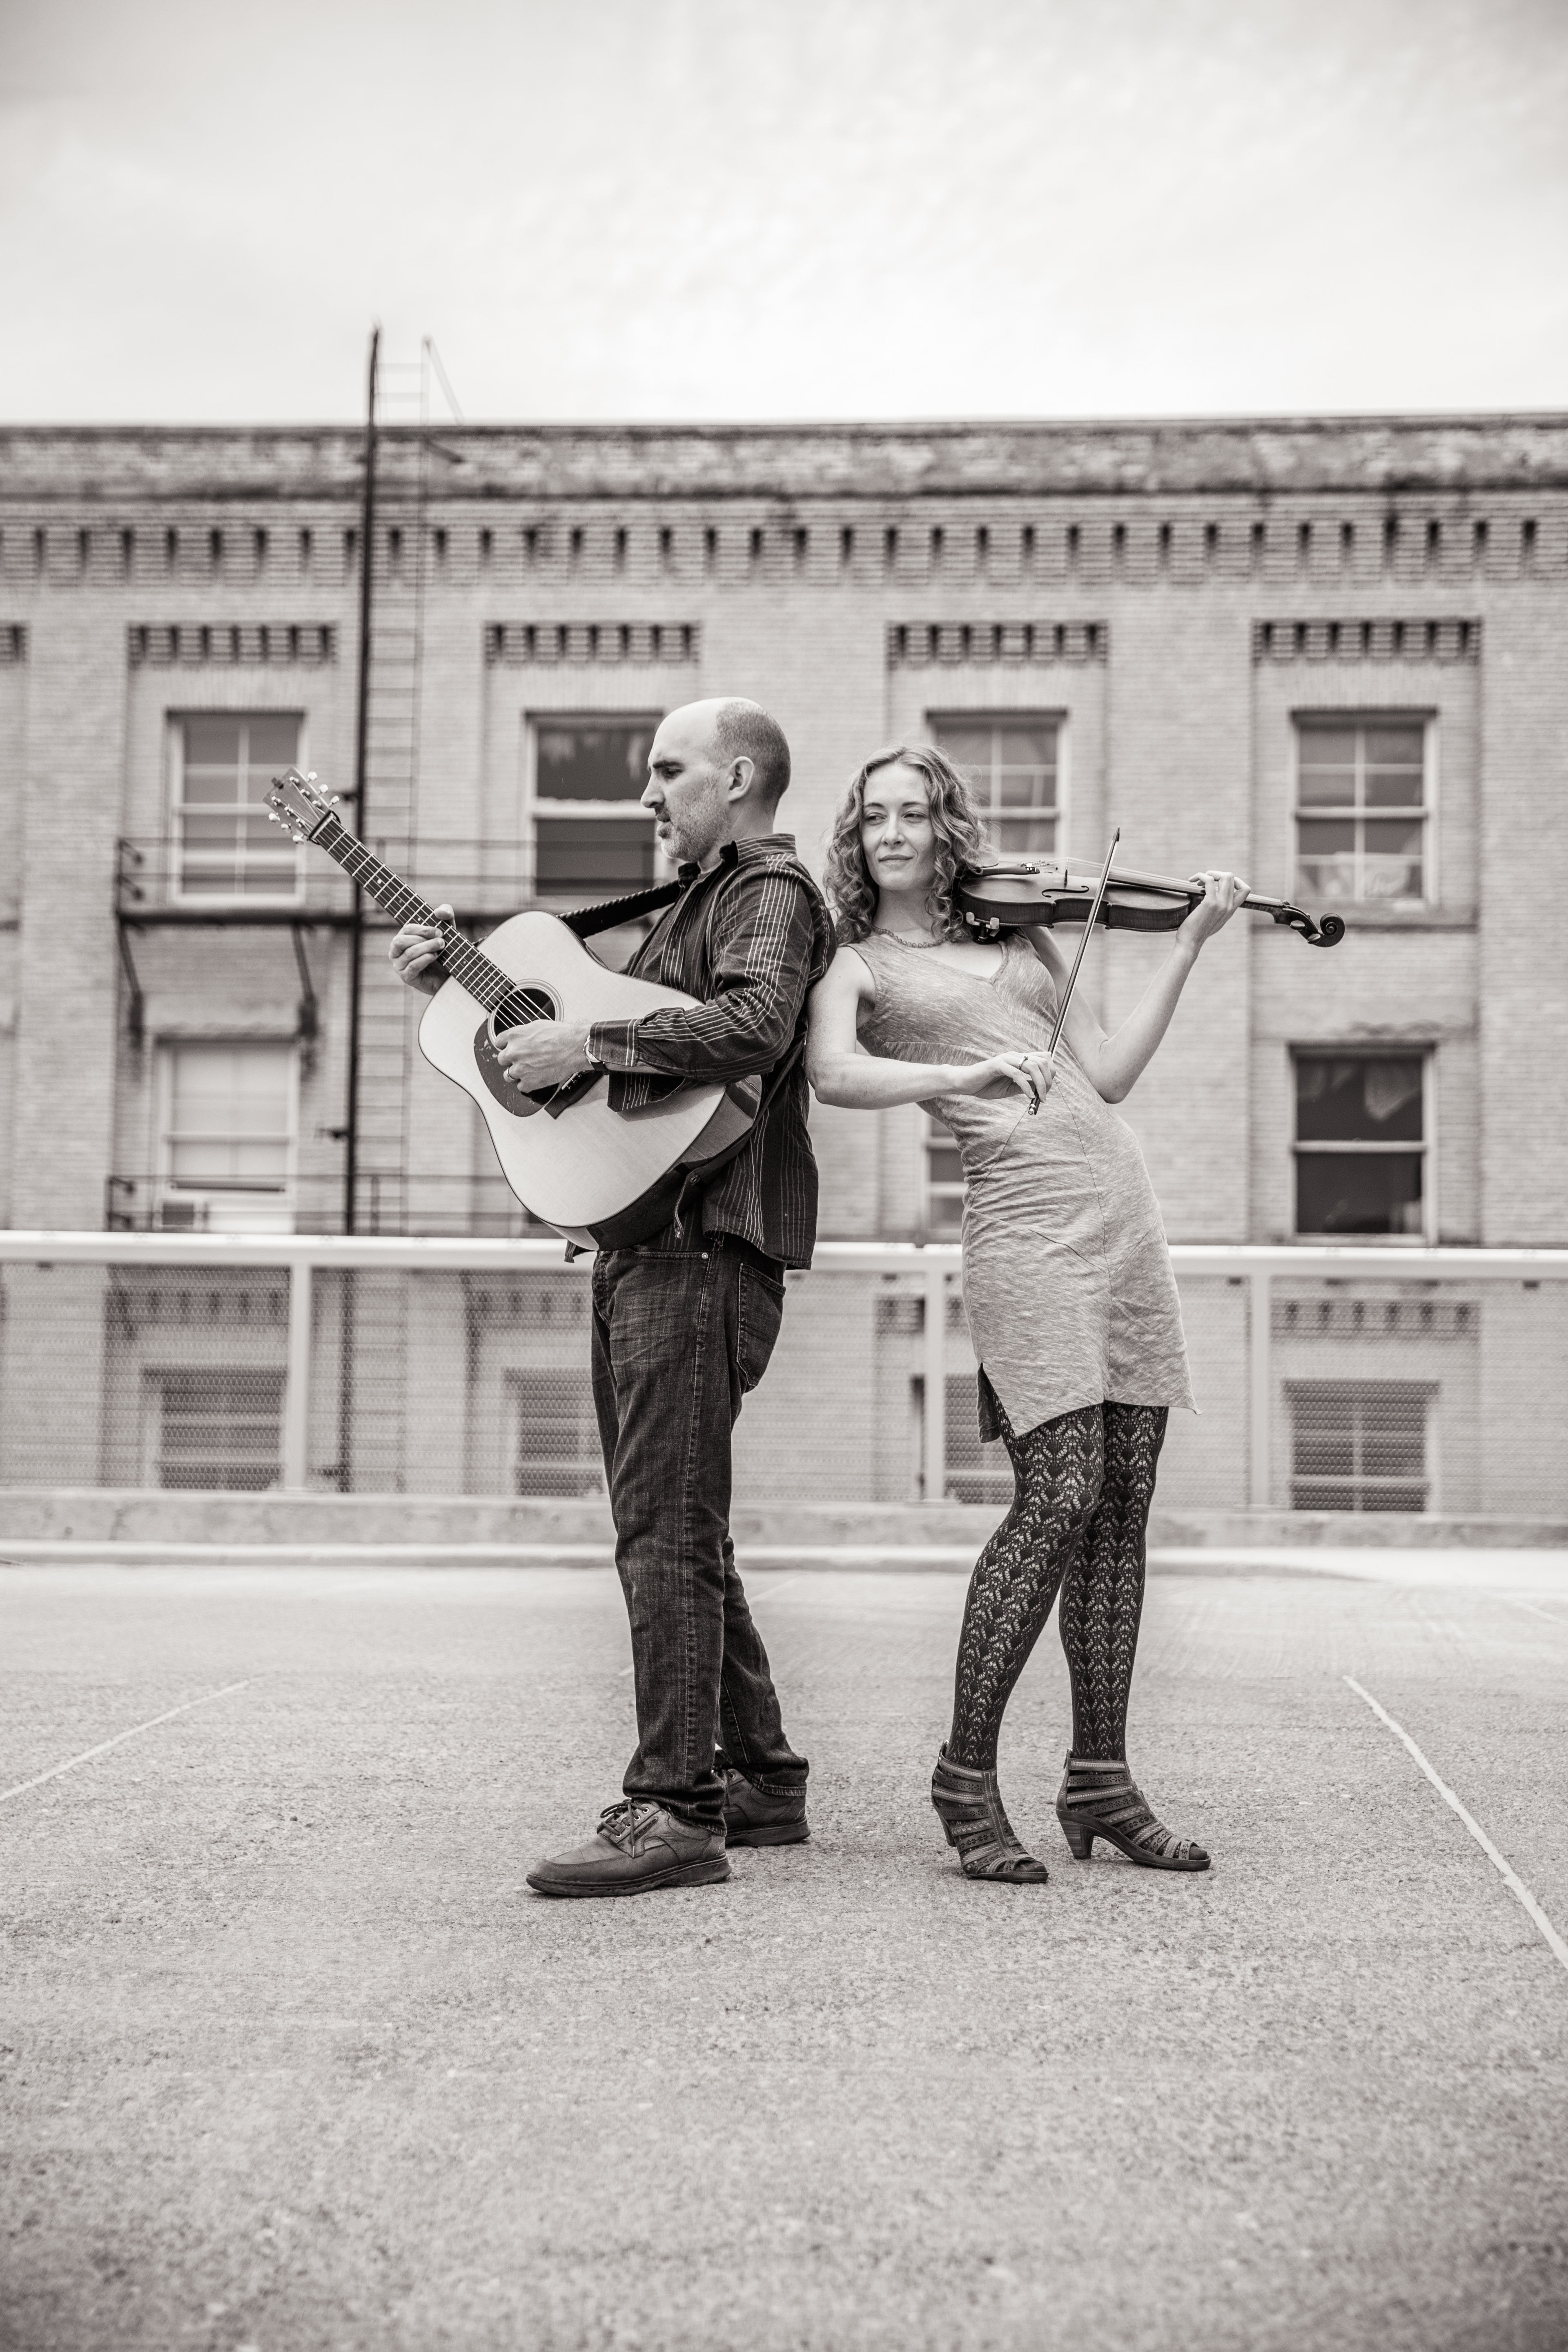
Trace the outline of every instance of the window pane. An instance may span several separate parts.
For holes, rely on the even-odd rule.
[[[293,714],[267,714],[249,718],[247,751],[249,767],[268,772],[252,782],[259,789],[252,793],[258,798],[270,778],[270,771],[296,762],[298,754],[300,720]]]
[[[187,761],[184,767],[183,800],[186,806],[226,806],[238,803],[242,796],[242,778],[238,763],[222,766],[205,762],[200,764]]]
[[[1336,1432],[1299,1428],[1295,1437],[1294,1465],[1298,1473],[1323,1476],[1349,1476],[1354,1469],[1354,1440],[1351,1429]]]
[[[232,853],[244,821],[237,814],[205,809],[195,814],[188,809],[182,815],[182,839],[187,850],[211,850],[223,852],[232,865]],[[277,835],[274,828],[273,842],[275,855]]]
[[[1419,772],[1424,763],[1425,727],[1419,723],[1391,726],[1380,725],[1369,727],[1365,731],[1365,759],[1369,770],[1375,766],[1413,767]]]
[[[537,730],[536,796],[541,799],[592,800],[638,799],[647,781],[647,760],[656,729],[652,721],[542,723]]]
[[[1422,1060],[1420,1056],[1342,1056],[1300,1054],[1296,1056],[1297,1131],[1298,1140],[1402,1142],[1422,1140]]]
[[[992,730],[989,725],[969,726],[939,719],[933,722],[933,729],[941,747],[955,765],[975,771],[984,788],[992,762]]]
[[[1309,767],[1303,762],[1299,776],[1299,804],[1304,808],[1350,808],[1355,804],[1355,778],[1352,767]]]
[[[1054,851],[1056,843],[1056,821],[1054,817],[1042,816],[1030,818],[998,817],[992,820],[988,829],[999,853],[1009,858],[1048,855]]]
[[[172,1370],[149,1374],[156,1431],[154,1476],[160,1487],[259,1492],[277,1484],[280,1476],[280,1433],[283,1381],[280,1372],[268,1370],[205,1369],[199,1371]]]
[[[630,819],[537,819],[537,888],[542,892],[593,892],[609,896],[644,887],[653,879],[657,847],[651,816]]]
[[[512,1372],[509,1381],[516,1411],[513,1484],[519,1495],[580,1496],[603,1490],[601,1455],[589,1374],[578,1366]]]
[[[1302,1235],[1378,1234],[1419,1234],[1422,1230],[1422,1156],[1403,1152],[1382,1155],[1298,1154],[1296,1231]]]
[[[1299,824],[1298,871],[1300,891],[1308,898],[1329,902],[1352,902],[1356,894],[1355,828],[1353,821],[1301,820]]]
[[[189,717],[184,722],[186,767],[205,765],[236,768],[239,761],[243,719],[226,715]]]
[[[1364,801],[1368,809],[1419,807],[1423,803],[1424,775],[1420,769],[1369,766],[1365,774]]]
[[[1352,728],[1326,728],[1304,726],[1300,730],[1298,764],[1300,805],[1352,807],[1355,802],[1355,781],[1357,730]]]
[[[1021,719],[997,721],[994,730],[1000,762],[1005,766],[1041,766],[1054,771],[1056,765],[1058,730],[1055,723]]]
[[[1369,820],[1364,824],[1363,898],[1370,901],[1420,898],[1423,887],[1423,828],[1420,823],[1407,824]]]

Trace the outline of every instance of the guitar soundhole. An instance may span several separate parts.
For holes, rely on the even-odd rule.
[[[541,985],[518,987],[508,994],[491,1016],[492,1033],[496,1034],[534,1020],[554,1020],[559,1018],[559,1005],[552,994]]]
[[[553,993],[541,983],[528,983],[514,987],[480,1027],[473,1044],[478,1070],[489,1094],[515,1118],[529,1118],[552,1099],[556,1090],[553,1087],[535,1093],[525,1092],[510,1084],[497,1058],[497,1039],[505,1032],[540,1019],[557,1020],[562,1009]]]

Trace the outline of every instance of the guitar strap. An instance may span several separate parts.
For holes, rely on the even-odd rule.
[[[586,939],[674,904],[687,887],[687,880],[679,878],[626,897],[566,914],[560,919],[580,938]]]

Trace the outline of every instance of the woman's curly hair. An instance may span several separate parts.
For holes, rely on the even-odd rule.
[[[952,902],[957,870],[978,862],[988,850],[981,812],[968,780],[937,747],[899,744],[876,751],[858,772],[836,816],[825,859],[825,887],[836,917],[838,940],[849,945],[866,938],[872,929],[879,892],[868,871],[860,839],[868,782],[879,771],[898,761],[907,764],[926,776],[935,842],[936,872],[925,903],[930,917],[941,919],[943,936],[957,940],[968,936],[963,918]]]

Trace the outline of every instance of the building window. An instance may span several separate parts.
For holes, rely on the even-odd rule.
[[[295,1052],[289,1045],[169,1045],[161,1055],[160,1223],[167,1229],[287,1230],[290,1228],[297,1088]]]
[[[1011,857],[1054,854],[1058,839],[1060,720],[1048,716],[1025,714],[987,718],[957,714],[932,716],[929,722],[939,746],[969,776],[986,816],[992,842],[999,855]]]
[[[511,1487],[520,1496],[573,1496],[601,1493],[604,1489],[602,1458],[589,1372],[573,1366],[540,1370],[515,1370],[508,1375],[514,1444]]]
[[[620,718],[540,718],[534,721],[534,782],[533,792],[535,887],[539,896],[609,896],[632,891],[652,883],[659,864],[651,815],[637,805],[647,780],[647,757],[658,719],[655,716]]]
[[[959,1147],[946,1129],[928,1114],[922,1114],[924,1169],[924,1226],[929,1236],[952,1238],[961,1229],[964,1186]]]
[[[206,1367],[150,1370],[145,1377],[148,1484],[162,1488],[256,1492],[277,1486],[281,1479],[281,1422],[284,1381],[282,1371],[256,1369]]]
[[[1001,1441],[982,1444],[979,1429],[975,1376],[966,1373],[947,1376],[944,1383],[946,1500],[975,1505],[1005,1505],[1012,1500],[1015,1484],[1010,1460]]]
[[[1422,718],[1358,721],[1337,719],[1297,719],[1297,793],[1298,889],[1310,903],[1419,904],[1429,895],[1428,725]]]
[[[186,715],[174,723],[174,856],[179,897],[294,898],[300,894],[302,854],[269,819],[266,796],[274,772],[298,761],[301,721],[298,714]]]
[[[1429,1231],[1431,1204],[1426,1177],[1426,1055],[1298,1051],[1295,1055],[1296,1119],[1296,1234],[1302,1236],[1423,1236]]]
[[[1291,1424],[1290,1507],[1299,1510],[1423,1513],[1433,1507],[1428,1458],[1428,1426],[1433,1387],[1420,1382],[1288,1382],[1286,1388]]]

